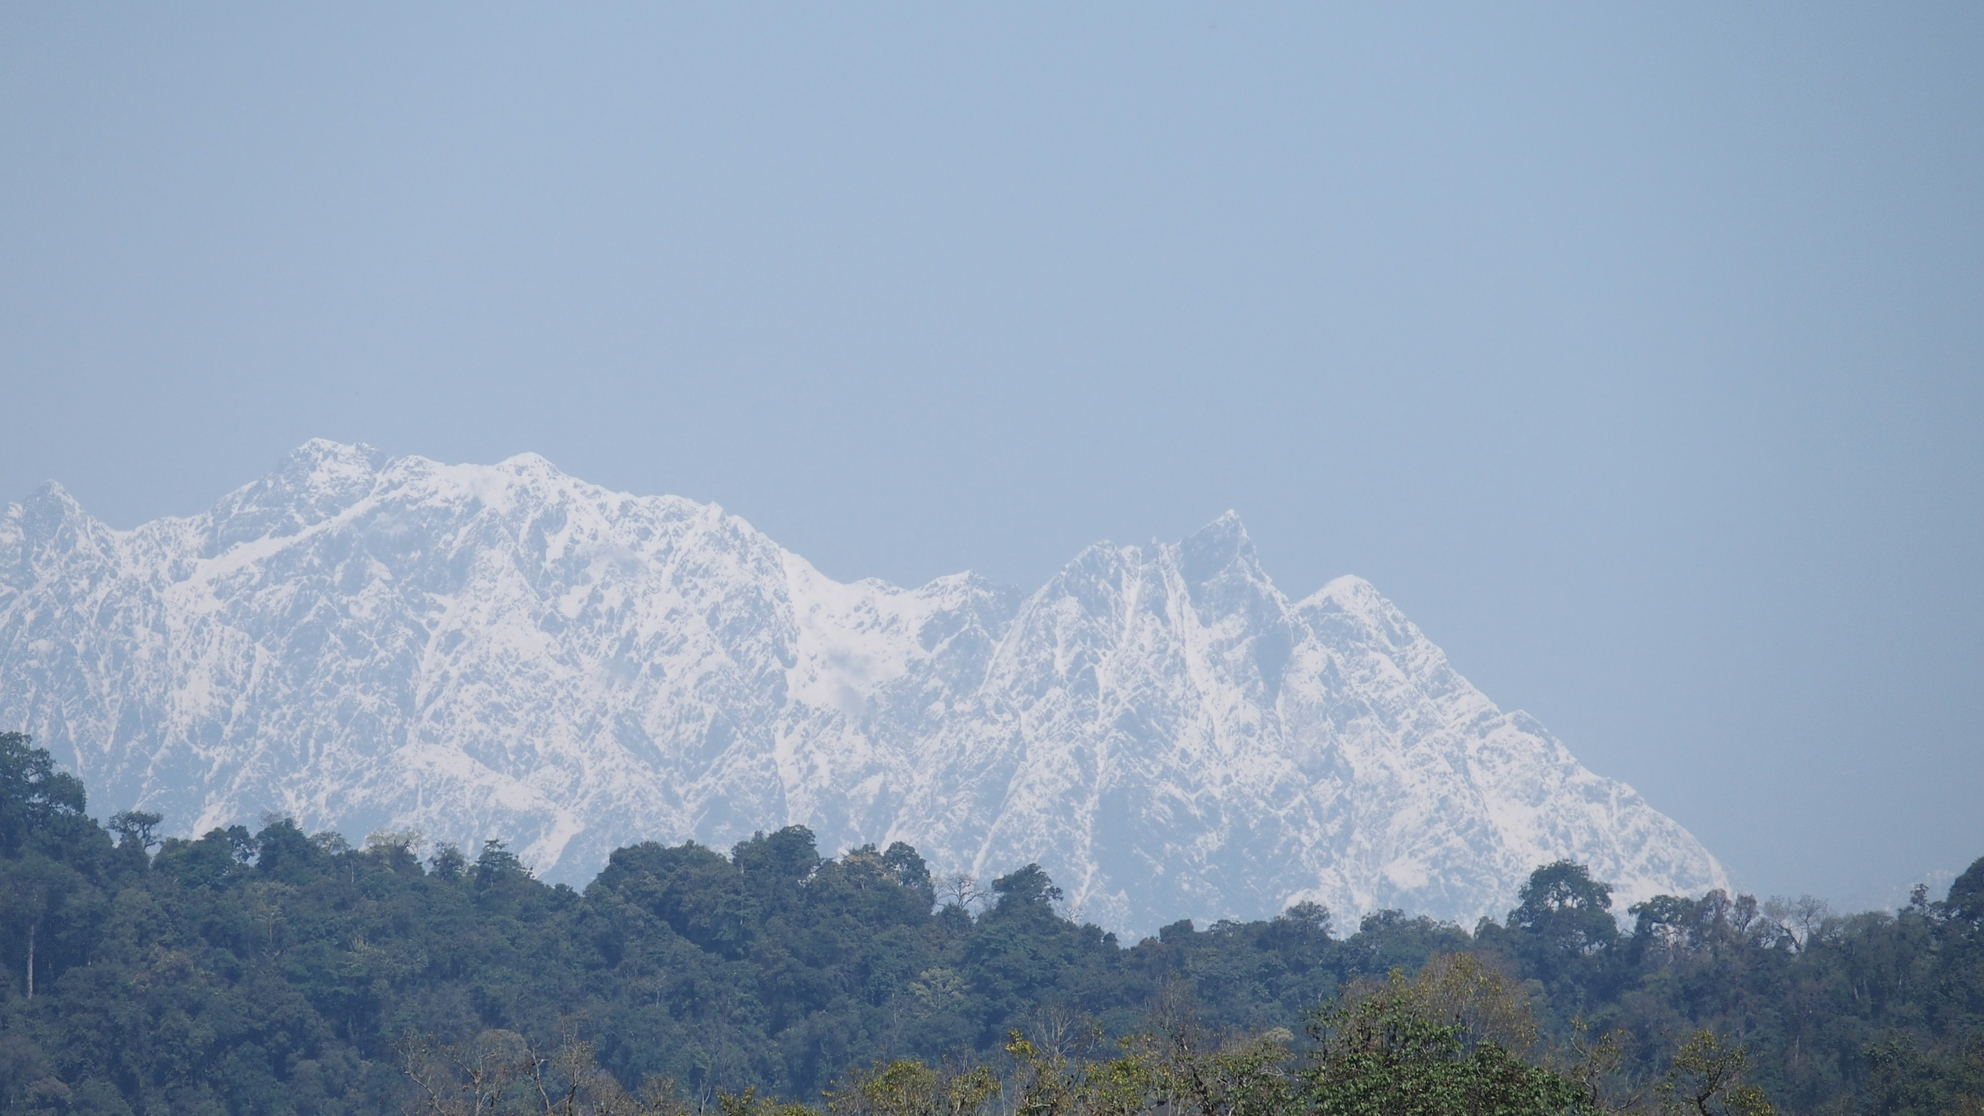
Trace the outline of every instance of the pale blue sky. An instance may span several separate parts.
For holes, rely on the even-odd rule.
[[[1031,588],[1089,541],[1176,538],[1232,506],[1242,513],[1272,574],[1295,597],[1346,571],[1372,578],[1499,703],[1536,713],[1593,769],[1629,782],[1703,838],[1752,890],[1845,896],[1984,855],[1984,6],[1902,5],[1224,6],[364,6],[5,6],[0,19],[0,500],[54,477],[115,526],[199,510],[313,435],[450,460],[489,461],[530,449],[597,483],[721,502],[834,575],[914,582],[964,567]]]

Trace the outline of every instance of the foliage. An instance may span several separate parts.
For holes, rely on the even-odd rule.
[[[1599,1111],[1917,1113],[1984,1111],[1984,860],[1936,903],[1923,894],[1901,911],[1837,916],[1815,901],[1663,896],[1632,906],[1622,933],[1606,886],[1574,863],[1539,868],[1506,920],[1462,928],[1385,910],[1339,938],[1327,910],[1305,903],[1261,922],[1175,923],[1133,946],[1058,912],[1059,891],[1037,864],[997,877],[984,892],[970,876],[938,880],[904,843],[822,856],[803,827],[758,835],[728,850],[647,843],[620,849],[584,891],[541,883],[502,842],[424,852],[418,834],[376,833],[357,849],[336,834],[306,834],[285,818],[160,841],[164,818],[134,810],[93,821],[82,786],[18,733],[0,738],[0,1112],[59,1114],[708,1113],[769,1116],[821,1101],[838,1116],[985,1116],[996,1113],[1541,1112]]]
[[[1556,1116],[1576,1109],[1586,1097],[1573,1081],[1544,1067],[1523,1063],[1510,1048],[1534,1042],[1535,1031],[1508,981],[1467,958],[1441,958],[1410,979],[1395,969],[1381,985],[1343,998],[1320,1011],[1310,1030],[1317,1043],[1316,1065],[1305,1074],[1316,1097],[1316,1110],[1324,1116],[1431,1116],[1491,1114],[1498,1116]]]
[[[1670,1105],[1697,1116],[1771,1116],[1772,1107],[1758,1088],[1743,1081],[1750,1069],[1748,1052],[1741,1045],[1731,1045],[1709,1030],[1694,1032],[1675,1054],[1666,1080],[1661,1084],[1661,1092]]]

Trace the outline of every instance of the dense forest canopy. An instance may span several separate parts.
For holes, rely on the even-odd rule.
[[[770,1111],[775,1100],[902,1116],[1004,1111],[1385,1112],[1551,1112],[1665,1108],[1695,1112],[1984,1113],[1984,859],[1934,902],[1921,890],[1903,910],[1838,916],[1818,903],[1665,895],[1633,907],[1623,930],[1605,884],[1569,862],[1539,867],[1504,920],[1465,928],[1385,910],[1344,934],[1326,909],[1303,903],[1268,921],[1173,924],[1135,944],[1064,916],[1048,875],[1032,864],[990,881],[938,880],[904,843],[823,857],[803,827],[762,834],[724,853],[694,844],[623,847],[585,891],[540,883],[503,844],[424,850],[415,834],[378,834],[360,848],[280,819],[160,841],[157,815],[125,811],[101,825],[87,814],[84,786],[18,733],[0,738],[0,1111],[44,1113],[375,1113],[496,1109],[536,1097],[557,1111]]]

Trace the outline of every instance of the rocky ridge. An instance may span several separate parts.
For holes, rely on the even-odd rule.
[[[758,830],[805,823],[827,850],[904,839],[942,870],[994,874],[1037,859],[1087,919],[1138,932],[1174,918],[1258,917],[1310,898],[1349,918],[1388,906],[1464,920],[1503,911],[1531,867],[1563,856],[1590,863],[1623,900],[1727,885],[1722,868],[1693,837],[1622,784],[1591,774],[1531,716],[1499,710],[1367,581],[1346,576],[1292,602],[1263,573],[1240,521],[1230,513],[1177,545],[1091,546],[1030,596],[960,573],[911,590],[872,580],[839,584],[716,505],[605,491],[525,454],[492,466],[452,465],[315,440],[205,514],[112,531],[52,484],[0,514],[0,726],[30,731],[91,785],[94,806],[158,809],[180,834],[280,813],[350,834],[407,829],[470,846],[500,836],[551,879],[585,880],[617,845],[648,838],[725,846]]]

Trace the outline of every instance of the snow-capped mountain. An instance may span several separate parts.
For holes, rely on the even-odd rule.
[[[1386,906],[1462,919],[1504,911],[1532,867],[1563,856],[1589,863],[1625,899],[1727,885],[1721,867],[1690,834],[1623,785],[1589,773],[1530,716],[1500,711],[1369,583],[1347,576],[1292,602],[1270,582],[1231,513],[1177,545],[1091,546],[1031,596],[962,573],[910,590],[871,580],[839,584],[716,505],[607,492],[526,454],[492,466],[452,465],[316,440],[203,515],[109,530],[52,483],[0,516],[0,727],[27,730],[88,781],[96,809],[144,806],[182,834],[284,812],[308,828],[415,830],[468,846],[501,836],[548,877],[582,881],[621,843],[692,838],[721,848],[756,831],[803,822],[829,851],[871,841],[915,843],[939,870],[995,874],[1037,859],[1089,920],[1141,932],[1174,918],[1257,917],[1310,898],[1349,918]]]

